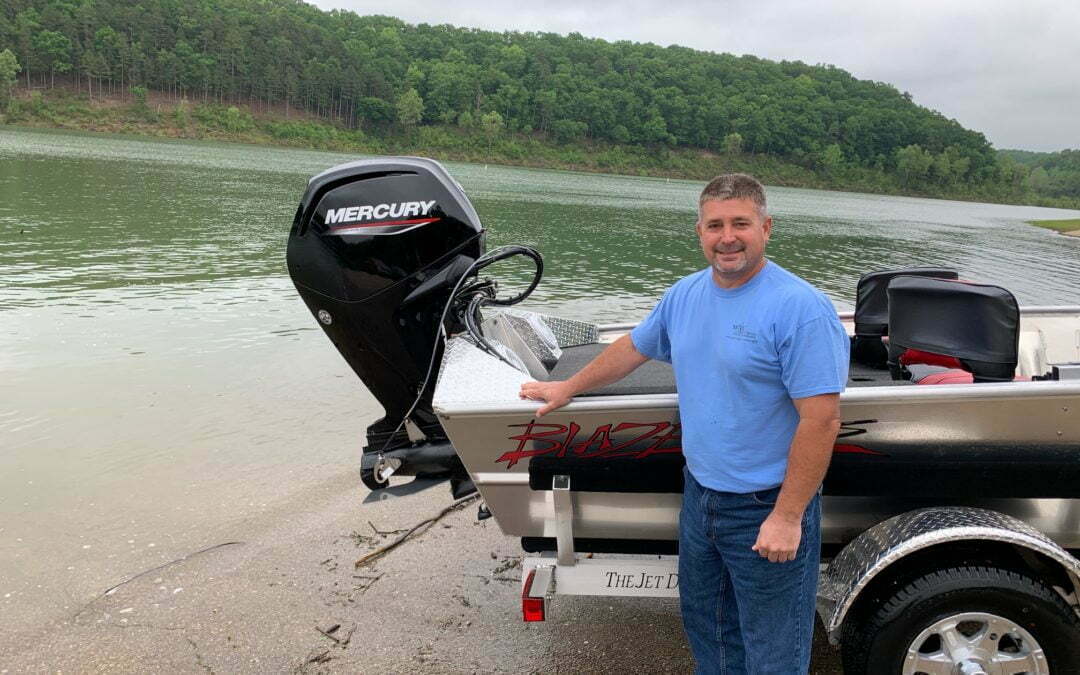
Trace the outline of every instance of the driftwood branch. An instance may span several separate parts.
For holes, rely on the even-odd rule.
[[[245,543],[240,541],[228,541],[205,548],[188,554],[181,557],[130,576],[122,581],[105,590],[100,595],[84,605],[73,617],[77,617],[91,605],[95,602],[114,593],[119,588],[137,579],[152,573],[182,562],[186,561],[196,556],[224,547],[234,545],[239,545]]]
[[[449,513],[457,510],[479,498],[479,492],[453,503],[436,514],[422,521],[403,531],[401,535],[388,544],[366,554],[355,562],[354,567],[359,568],[372,562],[390,551],[408,539],[427,530],[432,525]]]

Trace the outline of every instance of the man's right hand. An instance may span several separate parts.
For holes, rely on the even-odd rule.
[[[524,383],[521,387],[518,397],[528,400],[545,401],[545,405],[538,409],[536,416],[540,417],[566,405],[577,394],[594,390],[621,378],[649,359],[637,351],[629,334],[624,334],[611,344],[579,372],[568,380],[540,382],[534,381]]]
[[[532,381],[522,384],[519,394],[520,399],[545,401],[545,405],[538,409],[536,417],[541,417],[546,414],[564,406],[570,402],[576,392],[570,387],[567,381],[555,381],[543,382]]]

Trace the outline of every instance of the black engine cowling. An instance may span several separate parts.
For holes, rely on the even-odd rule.
[[[431,442],[445,441],[445,434],[431,408],[434,375],[420,393],[433,358],[439,358],[438,326],[451,290],[471,264],[484,253],[484,231],[476,213],[462,189],[438,162],[421,158],[386,158],[341,164],[311,178],[293,222],[287,248],[287,267],[299,294],[344,358],[387,411],[385,416],[368,427],[366,452],[389,450],[409,444],[407,430],[398,426],[406,414]],[[409,414],[419,392],[420,400]]]

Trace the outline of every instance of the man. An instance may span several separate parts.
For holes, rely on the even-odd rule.
[[[808,670],[820,549],[820,487],[839,427],[838,399],[847,379],[848,339],[830,302],[820,291],[763,257],[772,227],[762,185],[746,174],[719,175],[701,192],[696,230],[709,267],[676,282],[643,322],[567,381],[524,383],[521,397],[544,401],[538,417],[567,404],[574,395],[614,382],[651,358],[672,362],[678,390],[686,471],[680,526],[680,593],[684,626],[700,672],[802,674]]]

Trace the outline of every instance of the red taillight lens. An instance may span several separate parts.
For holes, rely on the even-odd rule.
[[[535,574],[535,569],[529,571],[522,592],[522,608],[523,620],[527,622],[545,621],[545,609],[543,597],[529,597]]]

